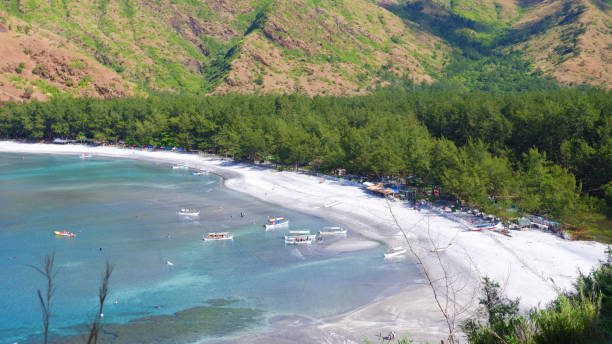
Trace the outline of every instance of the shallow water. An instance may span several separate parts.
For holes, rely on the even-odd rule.
[[[174,335],[179,323],[190,332],[182,341],[198,338],[217,338],[234,334],[234,330],[257,331],[265,327],[270,317],[289,314],[320,318],[339,314],[364,304],[384,293],[416,278],[416,267],[406,263],[386,263],[381,259],[384,248],[344,254],[329,254],[315,246],[295,248],[283,245],[283,231],[265,232],[261,225],[269,215],[289,216],[293,228],[308,228],[315,231],[328,223],[321,219],[277,207],[224,188],[216,175],[192,176],[189,171],[176,171],[164,164],[95,157],[86,161],[72,156],[0,154],[0,344],[35,339],[41,332],[40,310],[36,298],[36,289],[45,287],[43,278],[28,265],[39,265],[46,253],[55,252],[58,270],[51,328],[55,335],[74,335],[85,329],[83,323],[93,318],[97,303],[97,291],[105,260],[114,264],[110,295],[104,311],[104,323],[125,337],[151,332],[153,326],[159,333],[160,343],[173,343],[179,334]],[[235,238],[233,242],[202,242],[203,233],[220,230],[233,231]],[[182,220],[175,212],[181,207],[199,208],[202,212],[199,221]],[[75,239],[53,237],[52,230],[66,229],[78,233]]]

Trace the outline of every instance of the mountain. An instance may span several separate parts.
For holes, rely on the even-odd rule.
[[[553,77],[562,84],[569,85],[587,84],[609,88],[612,83],[610,71],[612,39],[612,22],[610,18],[610,0],[408,0],[398,1],[388,0],[380,2],[388,9],[406,20],[417,22],[428,30],[443,38],[452,46],[468,53],[473,59],[475,55],[491,55],[504,56],[514,52],[533,65],[533,70],[540,70],[546,75]]]
[[[112,97],[166,91],[196,94],[294,92],[316,95],[359,94],[400,79],[406,79],[416,82],[430,82],[450,78],[449,69],[460,55],[474,61],[494,55],[501,56],[516,52],[530,67],[520,72],[531,73],[536,69],[566,84],[588,83],[609,88],[610,36],[609,0],[285,0],[81,0],[0,0],[0,100],[46,99],[60,92],[80,96]],[[491,65],[507,63],[497,60]]]

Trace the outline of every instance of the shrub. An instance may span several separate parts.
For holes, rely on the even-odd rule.
[[[25,62],[20,62],[18,66],[15,68],[15,72],[19,74],[21,74],[25,68]]]

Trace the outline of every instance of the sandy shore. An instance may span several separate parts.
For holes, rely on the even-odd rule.
[[[473,309],[477,282],[481,276],[487,276],[499,281],[508,297],[521,297],[521,306],[526,309],[545,304],[556,297],[558,291],[570,288],[579,271],[588,272],[605,256],[605,245],[595,242],[567,241],[550,234],[536,231],[512,232],[512,238],[492,232],[466,232],[463,226],[435,213],[417,211],[400,202],[390,202],[367,193],[358,186],[345,182],[289,172],[282,172],[222,159],[167,152],[154,152],[106,147],[91,147],[75,145],[26,144],[4,141],[0,143],[0,152],[24,153],[71,154],[89,153],[93,155],[185,164],[194,168],[205,169],[223,176],[227,187],[271,203],[302,212],[323,217],[332,222],[342,224],[362,237],[335,246],[331,245],[326,249],[341,251],[364,249],[380,243],[390,246],[407,246],[404,237],[395,224],[392,214],[396,217],[410,241],[412,247],[433,279],[443,306],[459,319]],[[236,339],[245,343],[291,343],[300,338],[307,342],[334,343],[363,342],[365,338],[376,339],[375,335],[393,330],[401,334],[409,333],[414,339],[435,342],[445,338],[446,324],[435,302],[432,290],[424,278],[422,283],[407,282],[408,287],[351,312],[331,319],[320,320],[284,318],[272,324],[272,332]]]

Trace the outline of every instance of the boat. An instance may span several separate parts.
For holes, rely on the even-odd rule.
[[[296,230],[294,231],[289,231],[289,234],[284,237],[285,241],[285,244],[289,244],[293,245],[300,244],[310,244],[317,239],[315,234],[311,234],[309,230]]]
[[[206,241],[210,241],[229,240],[233,240],[233,234],[229,232],[211,232],[203,236],[203,240]]]
[[[84,160],[87,159],[91,158],[94,156],[91,154],[82,153],[80,156],[80,159]]]
[[[496,223],[487,223],[475,225],[468,227],[469,231],[475,231],[490,230],[494,230],[502,227],[501,221]]]
[[[385,254],[384,252],[384,257],[387,258],[394,258],[399,257],[403,255],[407,252],[406,248],[402,247],[403,246],[400,246],[389,249]]]
[[[200,211],[198,209],[190,208],[182,208],[178,211],[178,215],[183,216],[198,216],[200,215]]]
[[[328,227],[324,227],[319,231],[319,235],[322,236],[338,236],[347,235],[347,231],[345,228],[338,226],[326,226]]]
[[[76,234],[66,230],[62,230],[64,231],[54,231],[53,233],[57,236],[72,237],[76,237]]]
[[[196,176],[200,176],[207,175],[208,173],[208,172],[204,170],[200,170],[200,171],[193,172],[192,175]]]
[[[270,218],[269,218],[266,224],[264,224],[265,229],[268,230],[284,227],[288,226],[289,224],[289,220],[283,217],[272,217]]]
[[[289,231],[289,235],[307,235],[311,234],[310,230],[291,230],[293,231]]]
[[[172,168],[174,170],[185,170],[189,169],[189,167],[185,165],[173,165]]]

